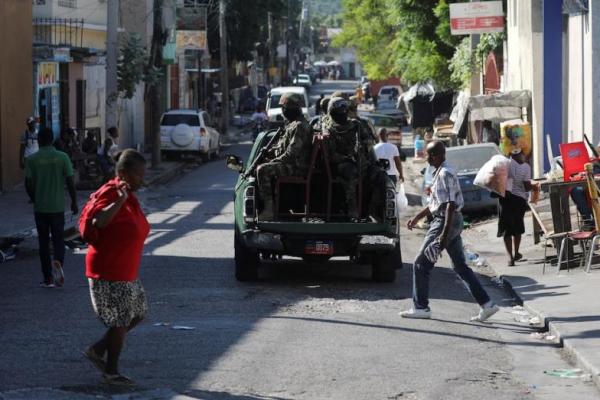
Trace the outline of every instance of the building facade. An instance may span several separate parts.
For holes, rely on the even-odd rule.
[[[19,151],[21,135],[25,128],[25,119],[33,114],[32,107],[32,78],[33,74],[32,65],[32,53],[31,46],[24,45],[32,42],[32,5],[31,1],[13,0],[2,0],[0,4],[0,37],[11,39],[3,41],[2,51],[0,53],[0,190],[6,190],[13,187],[22,180],[23,173],[19,166]]]

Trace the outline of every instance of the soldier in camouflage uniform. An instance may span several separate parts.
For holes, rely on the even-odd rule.
[[[281,98],[279,103],[282,107],[283,116],[286,120],[284,131],[280,138],[266,154],[266,162],[258,166],[256,173],[259,193],[263,203],[261,218],[266,220],[273,219],[274,214],[273,205],[273,180],[279,176],[304,176],[307,172],[310,160],[312,145],[312,130],[302,114],[302,98],[297,94],[284,94]]]
[[[357,120],[360,126],[359,139],[359,148],[360,170],[363,183],[363,198],[367,213],[370,215],[376,216],[380,214],[383,206],[386,183],[388,179],[387,173],[379,165],[378,160],[374,150],[374,146],[377,141],[373,127],[364,119],[359,117],[357,113],[357,103],[352,99],[350,99],[349,117]]]
[[[310,124],[314,131],[321,131],[321,127],[323,118],[327,115],[328,109],[328,105],[330,100],[330,96],[327,96],[320,100],[321,114],[317,115],[310,120]]]
[[[342,98],[332,98],[329,103],[328,108],[328,115],[323,118],[322,125],[322,132],[329,136],[328,145],[330,165],[336,177],[343,182],[348,217],[355,219],[359,217],[357,193],[357,187],[359,175],[358,171],[359,135],[360,127],[357,121],[348,118],[348,110],[350,105],[348,101]]]

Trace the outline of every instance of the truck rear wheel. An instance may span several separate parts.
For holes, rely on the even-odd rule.
[[[238,281],[246,282],[249,281],[256,281],[258,277],[259,257],[258,253],[250,251],[245,244],[241,235],[236,228],[234,238],[234,247],[235,269],[235,276]]]
[[[381,254],[376,254],[373,256],[372,273],[372,279],[376,282],[394,282],[396,277],[396,263],[397,257],[392,250],[392,252]]]

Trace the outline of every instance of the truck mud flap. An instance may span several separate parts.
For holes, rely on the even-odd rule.
[[[262,233],[254,231],[244,231],[243,236],[246,246],[252,249],[275,251],[276,252],[284,252],[284,247],[283,243],[281,239],[281,235],[277,234],[266,233]]]

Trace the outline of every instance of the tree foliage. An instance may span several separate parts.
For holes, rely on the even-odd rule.
[[[457,86],[457,81],[453,80],[449,62],[463,37],[450,35],[449,6],[447,0],[343,0],[343,14],[344,20],[342,33],[333,43],[338,46],[354,47],[369,76],[375,79],[393,76],[401,76],[408,84],[431,81],[441,88],[453,88]]]

